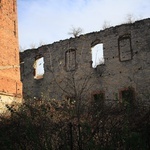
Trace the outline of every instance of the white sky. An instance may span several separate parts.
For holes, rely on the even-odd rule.
[[[104,62],[103,48],[103,44],[101,43],[99,44],[98,44],[91,48],[92,56],[92,62],[93,60],[92,67],[95,68],[96,68],[97,65],[105,63]]]
[[[42,43],[45,44],[49,44],[63,39],[70,38],[70,36],[68,33],[72,27],[80,27],[84,30],[83,34],[90,32],[97,31],[101,30],[103,25],[105,21],[110,23],[110,25],[114,26],[126,22],[128,14],[132,14],[135,19],[141,19],[150,17],[150,0],[18,0],[18,10],[19,32],[19,41],[21,48],[26,49],[34,46],[38,46]]]
[[[35,75],[36,77],[40,75],[43,75],[44,73],[44,58],[42,57],[43,58],[39,58],[36,62],[34,68],[35,66],[36,72],[35,71],[36,74]]]

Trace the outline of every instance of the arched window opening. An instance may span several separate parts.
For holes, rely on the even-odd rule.
[[[103,47],[103,43],[99,43],[101,44],[97,44],[91,48],[92,58],[92,63],[93,61],[92,66],[94,68],[96,68],[98,64],[99,65],[104,64],[104,56]]]
[[[119,59],[122,63],[122,61],[127,61],[132,59],[133,55],[132,53],[131,40],[130,34],[129,34],[119,37],[118,42],[119,55]]]
[[[76,50],[75,49],[71,49],[67,51],[66,50],[65,57],[65,62],[66,70],[69,71],[74,71],[76,68]]]
[[[41,57],[37,59],[36,60],[33,67],[34,67],[34,79],[42,79],[44,74],[44,57]]]

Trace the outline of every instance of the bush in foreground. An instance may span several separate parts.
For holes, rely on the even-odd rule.
[[[150,149],[150,136],[149,138],[150,130],[150,110],[148,106],[146,107],[138,105],[133,108],[128,106],[124,106],[110,105],[105,106],[100,104],[91,102],[91,103],[77,107],[76,101],[68,100],[60,101],[52,100],[48,101],[37,100],[33,101],[29,101],[23,104],[19,112],[16,112],[10,108],[10,111],[12,111],[12,117],[9,119],[1,118],[0,129],[0,144],[1,149],[5,150],[78,150],[112,150],[116,149],[121,150],[127,149],[136,150],[146,150]]]

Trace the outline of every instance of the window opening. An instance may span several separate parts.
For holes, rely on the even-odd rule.
[[[124,61],[131,60],[132,59],[132,55],[131,40],[130,35],[125,35],[121,37],[120,37],[118,41],[119,53],[119,57],[120,61]]]
[[[123,90],[122,90],[120,95],[121,101],[124,103],[122,104],[128,105],[133,104],[134,98],[134,90],[130,88],[127,89]]]
[[[103,92],[98,93],[94,94],[93,95],[94,103],[98,106],[102,106],[104,103],[105,96]]]
[[[68,71],[72,71],[76,69],[76,50],[72,49],[67,51],[66,51],[65,55],[66,69]]]
[[[92,66],[94,68],[96,68],[98,64],[99,65],[104,64],[104,57],[103,44],[101,43],[99,44],[98,44],[94,46],[91,48],[92,58],[92,63],[93,61]]]
[[[42,79],[44,74],[44,57],[43,57],[36,59],[36,60],[33,67],[34,67],[34,79]]]

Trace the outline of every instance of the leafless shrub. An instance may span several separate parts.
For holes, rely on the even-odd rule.
[[[83,29],[79,27],[75,28],[76,27],[72,27],[69,33],[67,34],[72,35],[75,37],[77,37],[82,34],[80,33],[83,33]]]
[[[150,148],[149,141],[150,113],[149,108],[143,110],[142,106],[135,108],[137,109],[130,110],[129,107],[123,106],[111,105],[103,105],[100,103],[96,103],[92,101],[87,105],[83,105],[86,107],[80,116],[80,122],[74,112],[76,111],[76,104],[70,103],[67,99],[63,101],[52,100],[48,101],[39,100],[33,101],[34,100],[29,101],[23,105],[19,113],[14,112],[12,118],[0,124],[0,143],[2,149],[10,149],[10,147],[13,149],[38,149],[61,150],[70,150],[77,149],[81,150],[86,149],[96,150],[101,149],[144,149],[148,150]]]
[[[35,43],[31,43],[30,46],[31,49],[33,49],[37,47]]]
[[[125,19],[126,21],[124,22],[129,24],[135,22],[136,19],[135,19],[134,15],[129,13],[130,14],[127,14]]]
[[[102,24],[102,28],[103,30],[107,28],[111,27],[111,25],[109,21],[104,21],[103,26]]]
[[[39,41],[38,47],[45,45],[46,44],[42,41]]]
[[[0,124],[0,141],[1,149],[10,149],[10,147],[13,149],[37,149],[60,150],[84,150],[88,149],[92,150],[107,149],[143,149],[148,150],[150,147],[149,141],[150,123],[150,110],[149,106],[145,107],[141,103],[132,107],[131,104],[127,104],[116,102],[116,100],[109,100],[99,101],[101,100],[96,101],[91,99],[85,98],[85,93],[89,92],[89,88],[93,85],[90,84],[91,75],[87,75],[80,83],[74,71],[68,75],[70,76],[65,76],[64,83],[67,86],[62,86],[55,78],[56,83],[64,93],[68,95],[64,100],[60,101],[53,99],[45,101],[41,99],[29,100],[20,108],[20,112],[14,112],[11,110],[13,116],[10,121]]]

